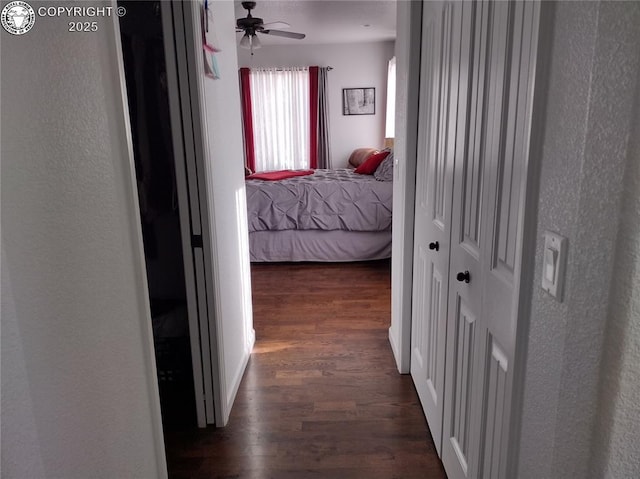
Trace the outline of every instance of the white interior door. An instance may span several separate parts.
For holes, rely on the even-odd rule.
[[[510,414],[518,301],[518,279],[520,272],[525,187],[527,176],[530,107],[534,70],[534,40],[537,30],[537,4],[533,2],[483,2],[456,4],[463,12],[463,31],[469,31],[469,38],[463,40],[461,78],[468,93],[460,89],[460,106],[467,114],[460,117],[455,166],[451,254],[451,279],[449,293],[442,459],[449,478],[507,477],[507,453],[509,449]]]
[[[453,179],[452,159],[448,139],[451,115],[451,55],[455,55],[451,44],[452,26],[452,6],[441,1],[424,3],[421,57],[421,76],[416,179],[413,284],[411,367],[411,374],[424,410],[435,445],[439,455],[441,448],[444,384],[444,369],[446,334],[446,322]]]

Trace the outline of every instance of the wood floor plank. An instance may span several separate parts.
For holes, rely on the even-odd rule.
[[[241,478],[252,479],[359,478],[376,479],[447,478],[432,442],[411,378],[398,374],[388,341],[390,321],[390,265],[388,261],[362,263],[328,264],[272,264],[252,265],[253,307],[257,342],[226,428],[198,430],[172,431],[166,435],[168,465],[171,478]]]

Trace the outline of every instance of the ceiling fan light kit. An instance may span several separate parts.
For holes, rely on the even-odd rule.
[[[259,39],[255,34],[251,35],[245,33],[241,39],[239,45],[242,48],[248,49],[253,51],[254,49],[258,49],[262,46]]]
[[[258,33],[294,39],[304,39],[306,34],[284,31],[266,27],[277,26],[281,28],[286,28],[290,26],[285,22],[274,22],[265,24],[262,18],[252,16],[250,11],[256,7],[256,1],[245,1],[241,4],[247,11],[247,16],[236,20],[236,32],[245,32],[241,39],[239,46],[250,50],[253,56],[253,50],[262,47],[258,37]]]

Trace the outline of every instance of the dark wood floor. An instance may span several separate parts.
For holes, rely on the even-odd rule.
[[[224,428],[169,433],[166,439],[170,478],[329,478],[403,478],[446,478],[436,453],[410,376],[398,374],[388,341],[388,328],[390,324],[390,267],[388,261],[365,263],[335,264],[282,264],[252,265],[254,318],[257,342],[239,391],[228,426]]]

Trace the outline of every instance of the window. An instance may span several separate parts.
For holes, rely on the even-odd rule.
[[[290,68],[284,69],[262,68],[250,70],[249,77],[253,139],[253,148],[255,171],[269,171],[287,169],[306,169],[310,167],[310,85],[308,68]]]
[[[395,136],[395,108],[396,86],[396,58],[395,55],[388,63],[387,95],[386,115],[385,136],[386,139],[393,139]]]

